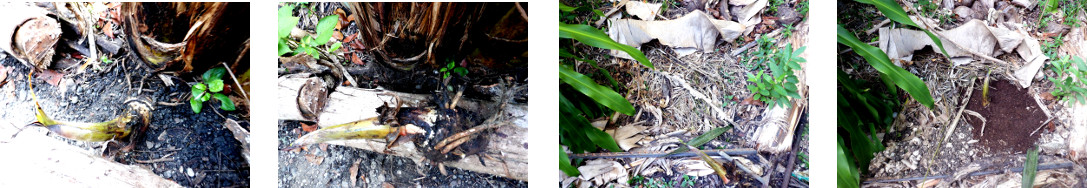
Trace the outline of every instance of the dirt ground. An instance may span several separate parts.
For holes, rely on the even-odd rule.
[[[913,61],[902,67],[922,79],[931,91],[936,104],[931,110],[919,104],[900,91],[900,100],[907,101],[896,115],[894,125],[876,136],[880,137],[887,149],[878,153],[867,168],[868,172],[861,174],[862,181],[895,179],[957,174],[988,170],[1000,170],[1022,167],[1027,149],[1037,146],[1040,150],[1040,163],[1051,162],[1071,162],[1077,167],[1052,170],[1053,173],[1079,180],[1073,187],[1081,187],[1086,175],[1082,167],[1087,161],[1072,161],[1068,160],[1067,138],[1071,135],[1065,122],[1069,122],[1068,107],[1061,101],[1040,99],[1041,104],[1035,102],[1035,98],[1052,90],[1052,82],[1036,78],[1031,86],[1025,89],[1007,80],[1013,79],[1009,74],[1025,62],[1017,56],[1006,54],[995,58],[1010,62],[1015,66],[1001,66],[988,62],[977,62],[953,67],[942,55],[930,48],[914,51]],[[865,32],[884,19],[874,7],[852,2],[838,2],[840,23],[859,37],[863,41],[874,41],[877,34]],[[854,53],[839,53],[838,67],[855,79],[868,81],[869,87],[881,90],[887,89],[879,81],[878,73],[870,66],[864,64],[865,60]],[[997,173],[939,182],[940,186],[990,186],[1019,179],[1019,173]],[[863,183],[867,187],[915,187],[923,181],[913,180],[887,183]],[[982,106],[982,81],[990,67],[992,71],[989,90],[990,106]],[[967,20],[952,19],[941,24],[942,28],[953,28]],[[1030,16],[1024,16],[1019,21],[1029,24],[1037,20],[1037,14],[1028,12]],[[968,111],[974,111],[986,118],[984,134],[981,133],[982,121]],[[966,111],[957,121],[957,126],[951,126],[964,106]],[[1038,74],[1055,75],[1048,67]]]
[[[151,70],[130,55],[118,59],[115,63],[104,65],[102,69],[83,73],[58,74],[42,73],[35,74],[34,87],[45,113],[57,120],[89,122],[98,122],[108,120],[120,114],[126,99],[138,97],[148,97],[154,105],[151,124],[146,132],[133,134],[144,138],[135,142],[135,150],[118,154],[113,160],[124,164],[137,165],[151,170],[156,174],[185,186],[214,187],[246,187],[249,183],[249,166],[247,160],[242,157],[240,144],[223,125],[225,118],[235,119],[248,129],[248,119],[242,117],[246,110],[242,109],[232,112],[226,112],[207,106],[204,113],[193,114],[185,97],[190,90],[183,80],[173,77],[174,86],[167,86],[157,77],[148,77],[141,88],[140,81],[144,75],[150,75]],[[0,60],[0,64],[7,76],[0,88],[0,102],[10,110],[0,111],[0,118],[12,124],[0,126],[4,129],[16,129],[35,121],[34,108],[27,84],[27,74],[30,69],[5,53]],[[29,127],[20,134],[44,134],[88,150],[101,151],[104,144],[71,140],[59,136],[39,127]],[[57,85],[46,83],[51,79],[57,79]]]

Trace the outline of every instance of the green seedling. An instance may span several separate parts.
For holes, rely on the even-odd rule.
[[[1058,75],[1054,77],[1048,77],[1048,80],[1054,83],[1054,89],[1050,94],[1056,96],[1074,103],[1075,102],[1083,103],[1087,102],[1087,80],[1087,63],[1085,63],[1083,59],[1076,57],[1069,59],[1067,55],[1057,60],[1051,62],[1051,70]]]
[[[748,81],[754,83],[747,85],[748,91],[752,92],[754,99],[765,102],[771,106],[789,107],[788,98],[800,98],[797,89],[798,77],[792,72],[801,68],[799,63],[807,61],[799,55],[804,51],[806,47],[801,47],[795,51],[791,51],[793,45],[789,44],[783,49],[774,51],[765,65],[771,70],[771,74],[766,74],[762,71],[758,69],[757,74],[747,73]]]
[[[209,70],[202,75],[203,81],[192,86],[191,91],[192,96],[190,99],[190,105],[194,113],[200,113],[204,102],[208,101],[213,98],[221,102],[220,109],[227,111],[231,111],[235,110],[235,106],[231,99],[222,92],[225,86],[224,82],[222,78],[226,71],[226,69],[222,67],[218,67]]]
[[[462,77],[467,75],[467,69],[456,65],[455,61],[451,60],[450,60],[445,67],[441,68],[439,72],[442,74],[442,79],[447,79],[453,75],[450,73],[454,73]]]
[[[296,54],[305,54],[313,56],[315,59],[320,57],[320,51],[318,50],[327,44],[335,31],[335,27],[339,20],[339,15],[332,15],[326,16],[320,19],[315,30],[317,37],[307,35],[296,41],[290,37],[290,33],[298,22],[300,18],[292,16],[293,6],[288,5],[280,8],[278,16],[279,23],[278,28],[278,35],[279,39],[278,46],[278,51],[279,57],[292,52]],[[343,45],[337,41],[324,49],[329,52],[338,50]],[[293,50],[291,46],[292,43],[297,44]]]

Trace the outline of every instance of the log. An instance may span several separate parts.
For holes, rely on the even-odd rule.
[[[502,137],[491,137],[485,152],[491,158],[483,157],[484,165],[480,163],[480,157],[476,155],[467,156],[460,160],[444,162],[445,166],[457,168],[495,175],[523,181],[527,181],[528,176],[527,111],[527,106],[520,104],[507,104],[503,111],[516,117],[510,124],[496,129],[494,134],[480,135],[489,136],[497,134],[506,135]],[[430,95],[422,94],[413,94],[388,91],[347,87],[339,87],[331,93],[324,108],[318,115],[317,125],[321,127],[342,124],[379,116],[376,109],[385,104],[393,105],[397,104],[396,97],[404,101],[403,106],[422,107],[429,103]],[[299,95],[299,91],[303,84],[309,78],[291,78],[287,76],[279,79],[278,84],[279,102],[279,120],[287,120],[306,121],[298,109],[297,99]],[[385,151],[386,144],[385,140],[339,140],[326,143],[362,149],[380,153]],[[392,155],[409,158],[420,164],[424,155],[418,151],[413,144],[402,144],[391,149]],[[494,114],[494,109],[484,108],[492,105],[490,101],[482,101],[462,98],[457,106],[465,109],[474,110],[481,114]]]
[[[159,176],[144,167],[132,165],[126,165],[114,162],[85,149],[73,146],[64,141],[44,135],[45,129],[31,127],[10,140],[6,140],[13,130],[9,129],[2,131],[5,133],[0,144],[0,150],[9,152],[0,163],[5,169],[0,171],[0,177],[5,180],[0,181],[0,187],[40,187],[44,185],[60,187],[181,187],[177,183]]]

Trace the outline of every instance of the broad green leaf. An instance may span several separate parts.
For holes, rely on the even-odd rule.
[[[572,166],[571,162],[566,153],[564,152],[560,146],[559,150],[560,156],[559,164],[560,170],[561,170],[569,176],[574,177],[581,175],[579,171],[576,167]]]
[[[654,68],[653,64],[651,63],[641,51],[628,45],[618,43],[613,40],[606,34],[602,31],[591,26],[582,24],[573,24],[559,23],[559,34],[560,38],[569,38],[574,39],[584,44],[600,48],[624,51],[636,60],[640,62],[641,64],[650,68]]]
[[[628,115],[633,115],[634,109],[632,105],[623,96],[608,88],[600,85],[588,77],[575,71],[566,65],[560,65],[560,80],[570,85],[575,89],[601,104],[618,112]]]
[[[876,6],[878,10],[890,19],[899,23],[920,28],[930,37],[936,45],[940,48],[941,52],[947,56],[947,53],[943,46],[941,41],[939,38],[929,31],[928,32],[929,28],[922,27],[917,24],[910,19],[907,14],[905,10],[896,2],[892,0],[856,0],[854,1],[866,4],[870,4]]]
[[[231,111],[235,110],[235,106],[231,99],[227,96],[223,94],[219,93],[214,93],[213,97],[221,102],[220,110],[221,109],[227,111]]]
[[[196,97],[194,97],[190,99],[190,106],[194,113],[199,114],[203,106],[202,102],[200,101],[198,101]]]
[[[205,93],[198,99],[202,102],[205,102],[209,100],[210,100],[211,96],[212,96],[211,93]]]
[[[207,86],[205,84],[201,83],[197,83],[197,84],[192,86],[191,91],[192,95],[192,99],[200,100],[202,98],[206,95]]]
[[[215,79],[217,80],[213,80],[208,83],[208,87],[209,91],[214,92],[220,92],[222,91],[224,87],[224,83],[223,80],[219,79]]]
[[[226,73],[226,69],[223,67],[218,67],[207,70],[202,76],[203,80],[206,82],[214,80],[221,79],[224,74]]]
[[[338,15],[330,15],[324,17],[320,19],[316,28],[315,28],[317,33],[317,37],[315,41],[320,44],[324,44],[328,42],[332,36],[335,28],[336,24],[338,24],[339,19]]]
[[[330,51],[330,53],[339,49],[342,45],[342,43],[340,42],[336,42],[332,44],[328,51],[329,53]]]
[[[837,41],[853,49],[854,52],[866,59],[867,62],[883,75],[891,79],[894,84],[906,91],[916,100],[930,109],[934,107],[934,101],[926,84],[916,76],[902,68],[894,65],[884,52],[877,48],[866,43],[862,42],[858,39],[841,25],[837,26]]]
[[[278,20],[279,24],[278,33],[279,38],[285,38],[289,35],[291,31],[299,21],[299,17],[292,17],[293,6],[288,5],[280,8],[278,15]]]
[[[571,12],[578,8],[574,7],[571,7],[566,5],[560,1],[559,3],[559,7],[560,11],[565,12]]]
[[[291,52],[291,50],[289,46],[286,42],[285,39],[279,39],[278,46],[278,55],[281,56],[290,52]]]

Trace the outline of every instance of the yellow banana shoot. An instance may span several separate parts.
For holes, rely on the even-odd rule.
[[[77,140],[95,142],[105,141],[127,137],[131,132],[131,128],[127,125],[136,115],[132,113],[131,107],[118,117],[108,121],[95,123],[58,121],[50,118],[43,110],[38,102],[36,95],[33,90],[32,83],[28,81],[31,91],[32,98],[36,107],[36,117],[37,121],[34,124],[44,127],[55,133],[67,138]],[[144,123],[148,123],[147,110],[136,107],[137,112],[144,118]],[[31,72],[27,79],[31,78],[33,72]]]
[[[398,127],[387,125],[379,125],[378,117],[374,117],[349,123],[325,127],[309,133],[301,137],[297,140],[293,142],[291,147],[284,150],[292,149],[306,145],[326,142],[327,141],[357,139],[384,139],[387,135],[400,133],[405,134],[416,134],[425,132],[424,130],[416,126],[410,124]]]

